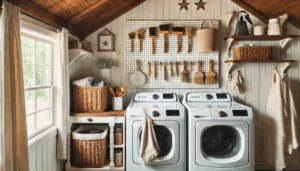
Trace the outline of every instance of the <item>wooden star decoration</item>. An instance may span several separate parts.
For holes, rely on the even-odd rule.
[[[184,0],[180,3],[177,4],[180,6],[180,12],[183,8],[187,10],[188,10],[188,5],[190,4],[185,2],[187,1]]]
[[[103,45],[103,46],[107,46],[108,48],[108,43],[110,43],[105,40],[103,43],[102,41]]]
[[[205,9],[205,4],[207,4],[201,1],[203,0],[199,0],[199,2],[194,4],[197,5],[197,9],[198,11],[201,7],[204,11]]]

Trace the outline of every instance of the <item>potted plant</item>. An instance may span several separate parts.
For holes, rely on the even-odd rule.
[[[112,59],[108,59],[102,58],[97,61],[97,66],[100,70],[100,79],[104,81],[106,83],[110,83],[111,73],[111,67],[118,65],[116,61]]]

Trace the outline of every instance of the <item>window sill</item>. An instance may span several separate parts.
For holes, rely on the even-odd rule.
[[[53,137],[57,135],[57,126],[53,126],[48,129],[37,135],[29,140],[28,141],[29,152],[30,152],[35,149],[40,145],[47,141]]]

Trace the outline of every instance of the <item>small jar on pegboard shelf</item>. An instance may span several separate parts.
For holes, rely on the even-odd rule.
[[[123,133],[121,128],[117,128],[115,132],[115,145],[122,145],[123,143]]]

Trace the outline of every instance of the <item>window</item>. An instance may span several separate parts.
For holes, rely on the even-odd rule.
[[[37,35],[32,34],[22,31],[21,38],[22,59],[23,69],[23,74],[25,94],[25,101],[26,113],[27,127],[28,137],[30,138],[34,136],[48,128],[53,125],[53,102],[52,98],[53,94],[52,71],[53,44],[52,41]]]

